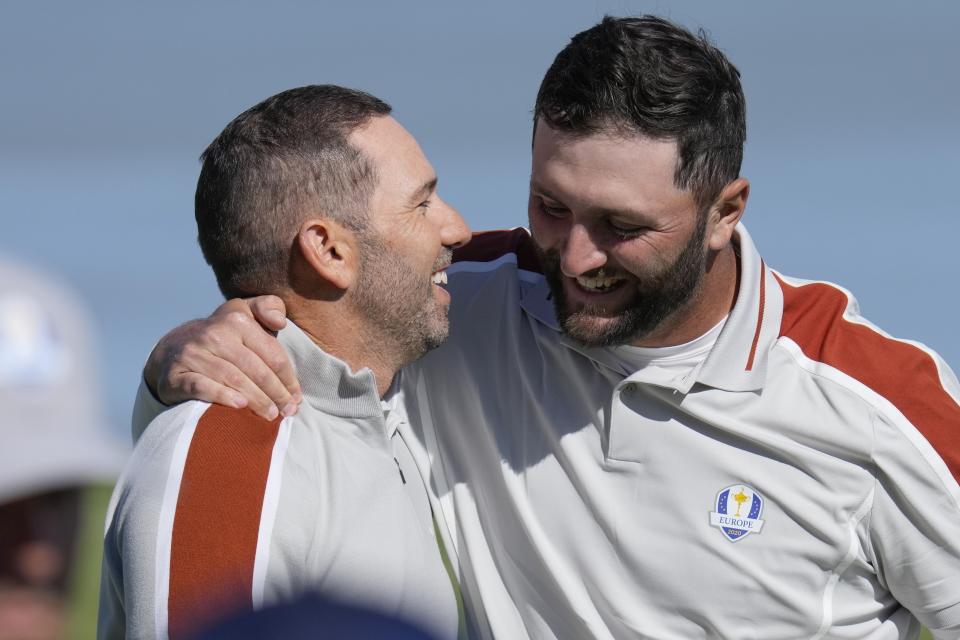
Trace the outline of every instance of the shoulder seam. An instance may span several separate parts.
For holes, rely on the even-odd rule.
[[[886,419],[890,428],[895,430],[898,436],[906,440],[928,467],[940,481],[944,490],[960,509],[960,484],[946,460],[926,434],[893,402],[850,374],[829,364],[809,358],[793,340],[786,336],[781,336],[774,345],[785,350],[791,360],[805,373],[842,391],[862,404],[870,416],[871,424],[871,443],[869,454],[872,476],[877,477],[876,459],[877,421]],[[851,382],[850,386],[812,369],[799,358],[806,359],[817,367],[824,367],[843,380]],[[906,424],[917,435],[913,437],[897,424]],[[929,454],[925,453],[918,439],[929,447]],[[796,352],[780,342],[787,342],[795,346]],[[937,467],[931,456],[942,465],[942,470]]]

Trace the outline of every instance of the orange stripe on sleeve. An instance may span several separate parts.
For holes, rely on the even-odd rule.
[[[784,296],[784,309],[780,335],[792,339],[807,357],[830,366],[857,380],[891,402],[923,435],[944,461],[955,479],[960,483],[960,407],[943,387],[936,363],[930,355],[918,347],[885,336],[870,327],[848,321],[843,316],[848,304],[848,297],[837,288],[823,283],[815,283],[793,286],[778,277]]]
[[[168,605],[168,628],[170,638],[180,638],[229,613],[252,608],[252,581],[261,513],[271,457],[281,418],[268,423],[246,409],[239,410],[213,405],[201,417],[190,445],[180,486],[172,532]]]

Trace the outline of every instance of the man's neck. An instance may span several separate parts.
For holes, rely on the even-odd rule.
[[[739,287],[739,259],[732,243],[715,255],[705,274],[697,290],[690,301],[671,315],[652,333],[631,344],[638,347],[664,347],[685,344],[703,335],[714,327],[730,313],[736,301]]]
[[[402,363],[398,354],[393,353],[388,340],[372,334],[369,324],[354,314],[343,310],[341,304],[310,301],[285,299],[288,317],[323,351],[345,362],[354,374],[367,367],[374,375],[379,396],[383,397]]]

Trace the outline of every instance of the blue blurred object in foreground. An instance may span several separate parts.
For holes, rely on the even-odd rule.
[[[290,602],[248,613],[227,621],[198,636],[198,640],[271,640],[278,637],[287,640],[315,640],[323,638],[362,638],[370,640],[434,640],[432,636],[407,623],[382,614],[331,601],[315,595],[309,595]]]

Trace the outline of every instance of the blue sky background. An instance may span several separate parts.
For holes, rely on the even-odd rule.
[[[142,362],[158,336],[180,321],[208,313],[221,299],[196,245],[192,201],[200,152],[234,115],[275,92],[304,84],[332,82],[365,89],[394,104],[396,116],[414,133],[439,172],[442,193],[477,230],[525,224],[531,106],[542,74],[569,37],[609,14],[655,13],[706,31],[741,71],[748,102],[748,141],[743,172],[754,184],[745,222],[769,264],[790,275],[838,282],[855,292],[867,317],[893,335],[919,340],[939,351],[953,368],[960,367],[957,339],[960,214],[957,203],[960,84],[960,4],[948,1],[758,1],[647,2],[622,0],[585,2],[270,2],[170,2],[2,3],[0,11],[0,250],[61,276],[85,294],[97,319],[102,346],[102,370],[112,429],[124,434]]]

